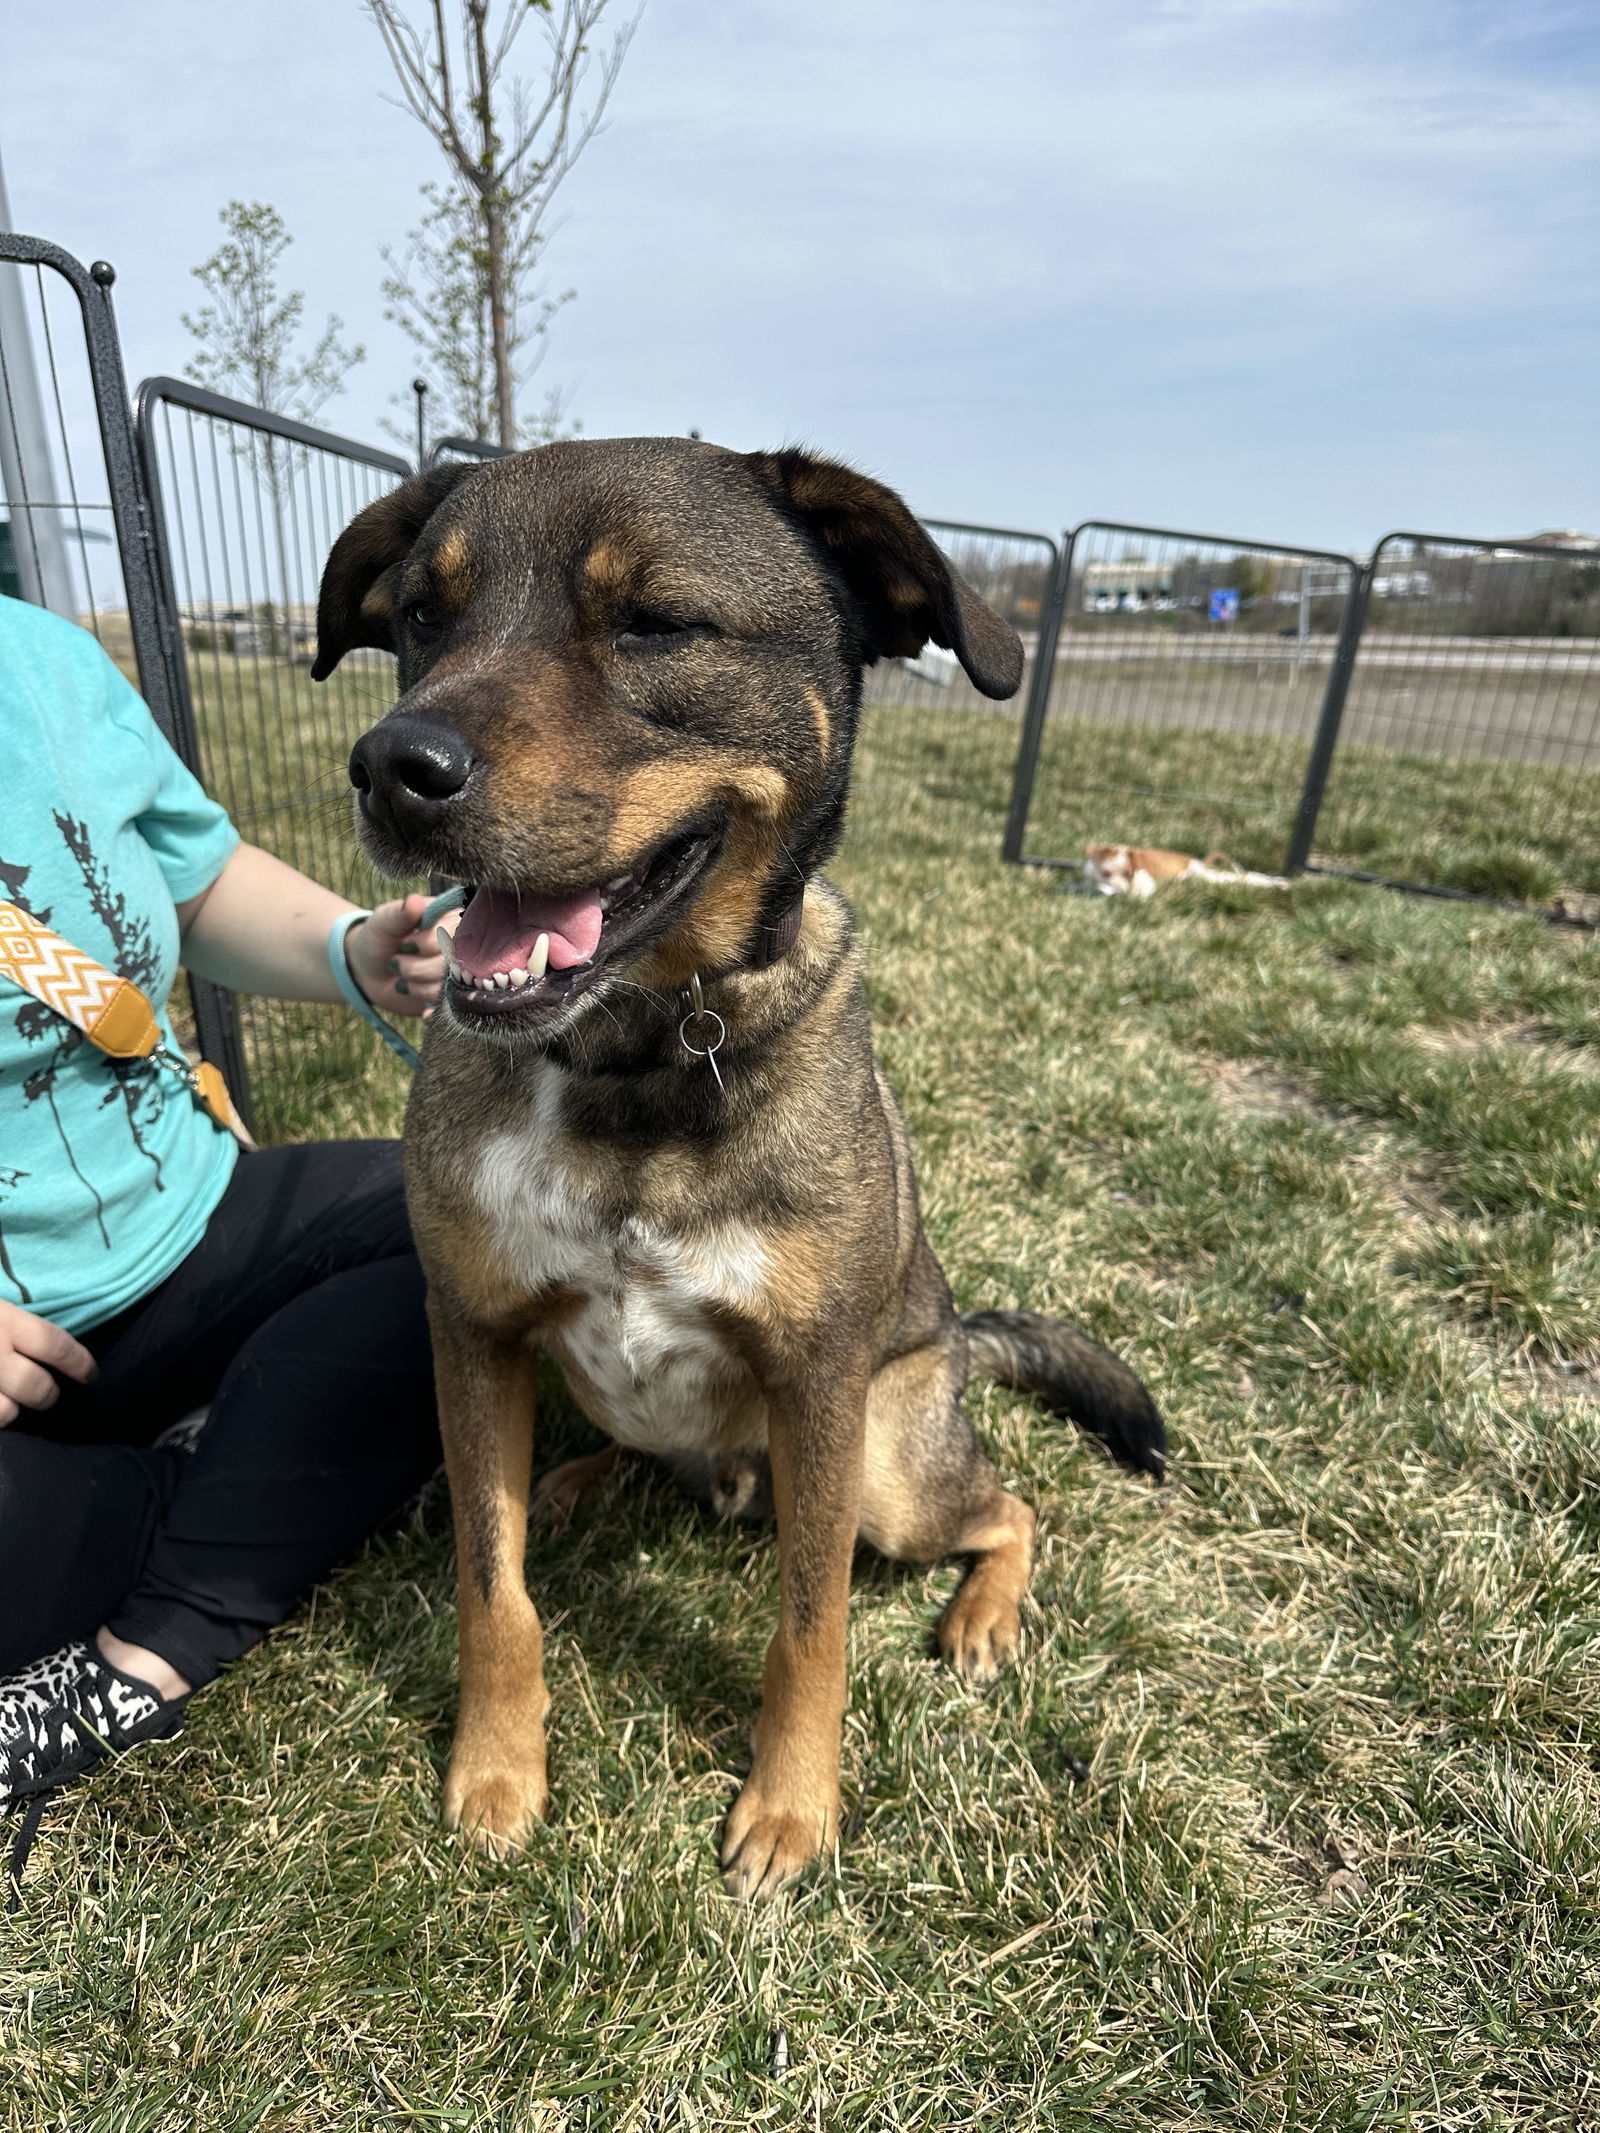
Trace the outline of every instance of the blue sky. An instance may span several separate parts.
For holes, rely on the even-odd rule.
[[[1564,524],[1600,531],[1596,412],[1600,10],[1559,0],[1101,0],[650,0],[604,132],[569,185],[549,273],[580,295],[559,321],[547,367],[589,434],[688,429],[740,447],[802,439],[893,480],[924,513],[1049,529],[1092,515],[1339,546],[1366,546],[1388,526],[1504,535]],[[0,89],[0,144],[17,224],[115,264],[130,375],[183,366],[191,266],[214,248],[217,210],[230,195],[271,200],[297,236],[288,260],[315,316],[336,309],[371,353],[324,419],[366,436],[416,368],[409,347],[381,317],[379,246],[403,238],[436,150],[387,100],[386,62],[356,0],[78,0],[72,9],[14,9]]]

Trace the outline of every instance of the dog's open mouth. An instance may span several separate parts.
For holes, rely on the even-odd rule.
[[[484,885],[471,888],[449,950],[448,998],[453,1011],[463,1020],[539,1013],[566,1004],[582,992],[616,956],[662,930],[659,923],[702,874],[717,842],[709,833],[676,837],[628,873],[565,898]]]

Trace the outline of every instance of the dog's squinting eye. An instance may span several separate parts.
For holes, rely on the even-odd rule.
[[[436,634],[443,627],[442,618],[438,609],[426,603],[415,603],[406,609],[406,619],[418,635],[429,636]]]
[[[617,649],[627,652],[655,652],[670,649],[700,633],[699,626],[681,618],[650,610],[634,610],[619,623],[613,634],[613,643]]]

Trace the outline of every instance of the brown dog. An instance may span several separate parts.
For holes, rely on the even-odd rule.
[[[1015,1654],[1035,1514],[1000,1486],[959,1407],[973,1367],[1072,1413],[1130,1463],[1159,1474],[1165,1439],[1149,1394],[1116,1358],[1066,1327],[1027,1313],[957,1314],[920,1226],[906,1131],[875,1064],[848,907],[817,871],[840,837],[864,666],[940,643],[992,698],[1015,692],[1023,658],[1016,635],[962,582],[896,496],[865,477],[797,451],[742,455],[693,441],[561,442],[499,463],[429,472],[362,512],[336,543],[322,583],[317,677],[358,644],[397,649],[403,695],[350,758],[365,848],[393,874],[443,873],[470,886],[444,1002],[430,1030],[407,1118],[407,1188],[424,1265],[458,1541],[462,1706],[445,1792],[446,1817],[502,1853],[522,1840],[547,1803],[541,1630],[523,1576],[537,1348],[555,1357],[579,1406],[618,1445],[664,1457],[700,1492],[733,1509],[770,1489],[780,1535],[781,1599],[750,1774],[726,1821],[721,1862],[736,1894],[774,1891],[835,1837],[850,1561],[859,1536],[896,1559],[975,1558],[938,1631],[945,1655],[979,1683]],[[604,1473],[615,1451],[546,1477],[549,1497],[569,1506]]]

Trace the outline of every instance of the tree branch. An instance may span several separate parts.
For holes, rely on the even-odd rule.
[[[424,187],[434,205],[410,240],[408,266],[384,286],[397,320],[464,397],[495,412],[502,442],[515,442],[514,395],[527,370],[517,352],[541,341],[557,308],[535,279],[553,197],[599,129],[640,17],[628,20],[601,56],[591,52],[591,40],[613,0],[502,0],[426,0],[419,10],[400,0],[365,0],[407,108],[441,149],[452,174],[447,194]],[[526,20],[536,9],[544,15],[545,66],[538,90],[509,71]]]

